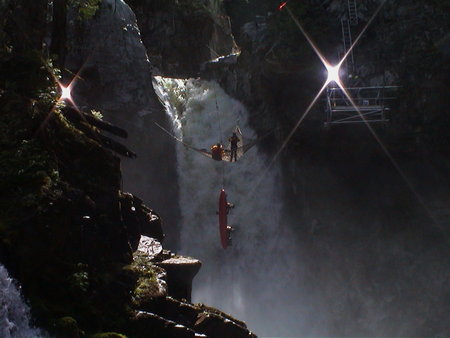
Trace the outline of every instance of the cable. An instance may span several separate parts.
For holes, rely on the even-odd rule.
[[[216,92],[213,94],[215,95],[215,99],[216,113],[218,116],[219,122],[220,140],[220,144],[223,149],[223,133],[221,119],[221,114],[219,111]],[[222,189],[224,189],[225,183],[225,164],[223,160],[221,162],[222,168]]]

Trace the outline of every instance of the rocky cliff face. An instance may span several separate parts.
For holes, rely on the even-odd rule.
[[[132,0],[127,2],[136,14],[138,24],[141,30],[143,43],[146,48],[155,75],[159,75],[178,78],[197,77],[204,63],[221,56],[230,54],[235,51],[236,47],[231,31],[229,19],[225,14],[219,1],[205,1],[201,0],[187,1],[164,1]]]
[[[77,105],[87,111],[92,109],[101,110],[107,120],[128,129],[129,137],[125,142],[137,154],[137,158],[131,161],[124,159],[121,164],[123,172],[123,188],[140,196],[158,210],[164,219],[168,247],[177,247],[178,211],[177,199],[178,193],[177,184],[172,184],[176,179],[175,144],[155,126],[155,122],[169,129],[168,120],[152,88],[152,66],[148,59],[145,48],[142,44],[134,13],[123,1],[103,1],[99,10],[92,19],[83,21],[78,20],[76,14],[69,11],[69,23],[67,27],[68,48],[65,67],[70,71],[63,80],[70,81],[74,74],[78,74],[73,83],[73,97]]]

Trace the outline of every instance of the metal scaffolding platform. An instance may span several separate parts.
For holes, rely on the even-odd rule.
[[[346,88],[347,92],[351,99],[350,101],[340,87],[331,87],[327,88],[326,99],[326,113],[325,126],[336,124],[387,122],[389,120],[386,113],[390,110],[390,106],[395,98],[395,92],[398,86],[375,86],[373,87],[362,87]],[[353,101],[354,105],[350,102]]]

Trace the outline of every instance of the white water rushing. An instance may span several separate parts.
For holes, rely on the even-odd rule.
[[[179,201],[182,215],[180,252],[198,258],[204,263],[194,282],[192,301],[205,303],[225,311],[247,322],[249,328],[259,334],[280,334],[278,326],[286,325],[280,318],[285,315],[286,299],[294,296],[287,289],[296,287],[290,285],[289,277],[295,268],[288,262],[296,248],[288,228],[280,225],[281,206],[279,187],[279,168],[275,165],[266,171],[269,159],[255,147],[249,151],[236,163],[214,161],[178,143],[177,152],[180,193]],[[173,122],[175,136],[197,148],[207,148],[218,142],[225,144],[238,124],[245,138],[252,139],[257,137],[248,124],[246,109],[241,103],[228,96],[217,83],[198,80],[181,80],[156,77],[154,86]],[[236,207],[229,213],[228,222],[237,229],[233,234],[233,246],[224,251],[221,247],[217,214],[219,193],[222,186],[227,193],[228,201],[234,203]]]
[[[0,264],[0,337],[6,338],[21,337],[44,337],[44,334],[40,330],[30,327],[30,315],[28,306],[24,302],[18,289],[13,280],[9,276],[7,270]]]

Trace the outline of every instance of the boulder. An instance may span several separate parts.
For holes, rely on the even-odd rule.
[[[159,240],[162,241],[164,237],[161,218],[152,210],[145,206],[141,200],[129,193],[124,193],[122,192],[119,198],[120,202],[122,218],[128,231],[129,242],[133,252],[137,250],[142,235],[150,236]]]
[[[138,253],[139,254],[143,254],[147,255],[150,259],[150,260],[154,260],[163,251],[161,243],[156,240],[153,238],[145,236],[141,236],[139,244],[137,249]]]
[[[160,262],[156,264],[167,271],[167,279],[169,295],[177,299],[185,299],[189,302],[191,300],[192,282],[193,279],[198,272],[201,266],[201,262],[197,259],[189,257],[180,256],[176,256]]]
[[[213,336],[218,338],[222,338],[232,337],[236,338],[245,337],[257,337],[244,326],[237,325],[237,324],[229,319],[224,318],[216,314],[212,313],[203,312],[198,315],[198,318],[194,326],[195,330],[203,333],[209,336]]]
[[[196,337],[196,333],[191,329],[164,318],[152,313],[143,311],[137,311],[130,322],[128,330],[128,334],[134,337],[152,337],[171,338],[175,337],[186,338]]]

